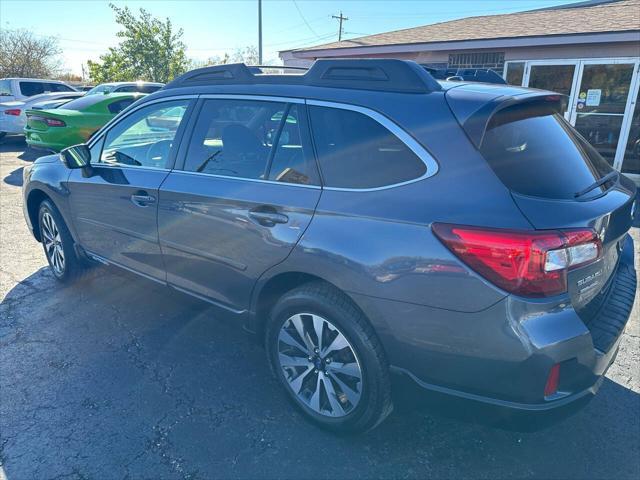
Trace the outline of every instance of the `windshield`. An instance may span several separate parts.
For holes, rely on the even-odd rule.
[[[612,171],[608,163],[558,114],[551,114],[547,111],[536,111],[528,107],[517,106],[505,109],[496,114],[488,128],[481,147],[481,152],[501,181],[512,191],[531,196],[560,199],[574,199],[576,193],[581,192]],[[591,190],[591,196],[601,193],[603,187]]]

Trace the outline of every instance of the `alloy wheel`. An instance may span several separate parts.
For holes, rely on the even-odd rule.
[[[49,212],[44,212],[42,216],[42,236],[46,254],[50,262],[52,268],[57,276],[60,276],[64,274],[65,266],[65,257],[60,232],[52,216]]]
[[[362,395],[363,375],[355,350],[340,330],[328,320],[315,314],[302,313],[291,316],[283,323],[278,336],[278,358],[280,367],[289,386],[300,401],[319,415],[336,418],[346,416],[356,408]]]

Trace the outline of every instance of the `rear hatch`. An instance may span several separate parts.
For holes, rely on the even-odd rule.
[[[569,125],[559,113],[564,98],[550,92],[516,90],[513,95],[496,94],[474,109],[461,109],[461,94],[450,103],[452,110],[459,109],[459,118],[466,112],[461,124],[494,172],[511,192],[514,202],[536,230],[592,230],[601,244],[600,251],[596,260],[568,270],[567,283],[572,304],[588,325],[601,310],[597,307],[607,299],[619,261],[626,235],[632,224],[632,213],[636,190],[633,182],[617,172],[602,158],[594,148]]]

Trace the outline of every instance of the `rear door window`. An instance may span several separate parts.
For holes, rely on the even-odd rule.
[[[209,99],[204,101],[190,142],[184,167],[186,171],[249,179],[278,181],[279,182],[312,185],[319,185],[319,178],[306,128],[304,110],[302,106],[270,101]]]
[[[24,81],[20,81],[19,86],[21,94],[28,97],[43,93],[46,91],[48,91],[46,87],[47,84],[43,82]]]
[[[559,199],[573,199],[577,193],[587,188],[612,170],[605,160],[559,115],[540,109],[515,106],[498,112],[491,121],[485,134],[481,147],[481,152],[491,167],[507,188],[518,193],[531,196]],[[601,192],[602,188],[592,190],[592,196]]]
[[[426,173],[426,165],[411,148],[386,127],[372,118],[362,113],[345,109],[320,106],[310,106],[309,110],[313,137],[324,183],[328,187],[363,189],[374,188],[398,184],[419,178]]]

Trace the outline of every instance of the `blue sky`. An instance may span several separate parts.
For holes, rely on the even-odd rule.
[[[576,0],[343,0],[263,0],[263,28],[264,60],[276,62],[278,50],[314,45],[337,40],[338,22],[330,17],[341,12],[350,19],[344,23],[345,39],[364,35],[439,22],[462,17],[507,13],[575,2]],[[80,73],[82,64],[89,59],[96,60],[108,47],[116,44],[118,27],[106,0],[0,0],[0,28],[26,28],[39,35],[57,37],[62,48],[65,67],[75,73]],[[169,17],[176,27],[183,27],[188,56],[197,59],[220,56],[250,45],[257,45],[257,0],[139,0],[135,1],[113,1],[120,6],[126,5],[133,9],[144,8],[159,17]]]

